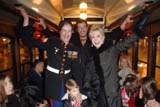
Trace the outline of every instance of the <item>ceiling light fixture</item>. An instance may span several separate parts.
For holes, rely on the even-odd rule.
[[[84,20],[87,19],[87,13],[80,13],[80,18]]]
[[[84,20],[87,19],[87,7],[88,9],[87,3],[83,2],[81,2],[79,6],[80,10],[80,18]]]
[[[80,9],[87,9],[88,8],[87,3],[83,2],[81,2],[79,6]]]

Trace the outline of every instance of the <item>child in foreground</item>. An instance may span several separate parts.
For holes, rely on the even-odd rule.
[[[65,84],[67,90],[66,94],[62,97],[62,99],[64,107],[88,107],[87,98],[88,97],[80,93],[79,87],[76,82],[72,79],[70,79],[66,82],[66,86]]]

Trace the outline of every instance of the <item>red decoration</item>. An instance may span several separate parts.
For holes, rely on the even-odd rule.
[[[130,36],[132,32],[132,30],[128,30],[126,31],[125,31],[124,35],[126,36]]]
[[[40,39],[42,34],[40,31],[35,31],[33,35],[33,38],[36,39]]]
[[[128,22],[125,28],[126,30],[130,30],[132,28],[133,24],[133,22],[130,22],[129,24]]]
[[[127,24],[125,29],[126,31],[125,30],[124,36],[130,36],[132,32],[132,29],[131,29],[133,25],[133,22],[131,22]]]
[[[46,39],[45,36],[40,32],[44,29],[43,28],[38,22],[35,22],[33,25],[33,26],[35,29],[35,31],[33,35],[33,38],[38,40],[38,39],[42,42],[46,42],[47,41],[47,37]]]
[[[36,21],[33,25],[34,28],[38,31],[42,31],[43,29],[43,27],[37,22]]]

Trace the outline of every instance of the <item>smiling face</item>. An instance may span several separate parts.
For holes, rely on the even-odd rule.
[[[6,95],[10,95],[13,94],[13,83],[12,83],[10,78],[8,77],[6,77],[4,81],[4,87],[6,94]]]
[[[88,27],[85,22],[80,22],[82,23],[78,23],[77,26],[77,30],[80,36],[83,37],[87,36],[88,28]]]
[[[102,36],[102,34],[97,30],[95,31],[93,31],[90,37],[92,43],[97,49],[100,48],[104,41],[104,36]]]
[[[68,91],[70,97],[74,99],[75,98],[79,95],[80,91],[79,93],[79,88],[77,87],[73,88],[72,89]]]
[[[89,36],[92,43],[97,49],[101,47],[101,46],[104,42],[105,36],[103,30],[100,26],[96,25],[92,25],[89,33]]]
[[[124,68],[128,67],[129,66],[128,63],[127,59],[123,58],[119,61],[121,61],[120,64],[121,67]]]
[[[68,44],[72,35],[72,26],[69,24],[64,24],[60,31],[60,39],[66,44]]]

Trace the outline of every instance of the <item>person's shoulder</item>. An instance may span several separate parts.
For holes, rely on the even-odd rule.
[[[48,42],[50,43],[48,44],[53,44],[53,43],[57,44],[61,42],[59,37],[58,36],[54,36],[52,37],[48,37],[47,43]]]
[[[37,74],[36,73],[36,71],[32,68],[29,73],[29,76]]]
[[[79,34],[77,33],[73,33],[71,38],[70,41],[71,42],[74,44],[77,44],[77,41],[80,41]]]
[[[20,107],[20,103],[18,97],[17,98],[16,94],[13,94],[8,96],[8,100],[7,104],[8,106],[6,107],[15,107],[19,106]]]
[[[132,69],[130,67],[126,67],[122,69],[122,70],[130,72],[132,72]]]
[[[56,36],[48,37],[48,40],[53,40],[51,41],[56,40],[54,41],[59,40],[60,40],[59,36],[58,35]]]
[[[78,37],[79,37],[79,36],[78,32],[76,32],[72,34],[72,36],[73,38]]]
[[[68,95],[68,93],[65,93],[63,97],[61,99],[62,101],[67,100],[69,100]]]

